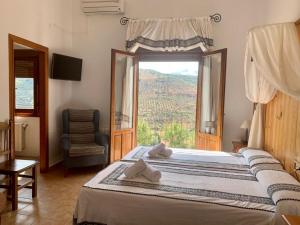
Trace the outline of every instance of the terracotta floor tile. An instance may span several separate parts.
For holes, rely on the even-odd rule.
[[[27,225],[72,225],[72,217],[73,213],[81,186],[94,176],[99,170],[99,168],[88,168],[71,170],[68,177],[64,177],[63,173],[63,169],[60,165],[45,174],[39,174],[38,179],[38,197],[34,199],[31,198],[31,190],[25,189],[19,191],[19,195],[18,210],[12,213],[10,204],[9,203],[6,210],[2,217],[2,225],[20,225],[18,224]]]

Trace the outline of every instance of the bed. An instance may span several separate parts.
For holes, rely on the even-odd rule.
[[[150,148],[144,147],[138,147],[132,151],[120,161],[114,163],[99,173],[82,187],[74,214],[74,224],[137,225],[222,225],[247,225],[253,224],[260,225],[283,224],[280,214],[300,214],[300,185],[295,179],[285,172],[279,162],[265,151],[250,149],[246,149],[239,154],[233,154],[221,152],[211,152],[195,150],[173,149],[173,154],[169,159],[163,158],[149,158],[147,152]],[[140,158],[142,158],[154,167],[160,170],[163,175],[159,183],[153,183],[142,177],[127,179],[122,172]]]

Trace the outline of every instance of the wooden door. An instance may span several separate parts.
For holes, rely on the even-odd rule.
[[[205,53],[200,56],[197,96],[196,122],[195,135],[195,144],[197,149],[220,151],[222,148],[223,126],[224,105],[226,72],[226,63],[227,49],[222,49],[211,52]]]
[[[138,62],[135,54],[114,49],[112,50],[111,81],[111,125],[110,123],[111,131],[111,148],[110,161],[112,162],[120,159],[136,146],[136,128],[137,106],[137,88],[138,66]]]

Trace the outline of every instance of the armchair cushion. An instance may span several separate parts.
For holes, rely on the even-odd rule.
[[[94,120],[94,114],[95,110],[81,110],[73,109],[69,109],[69,115],[70,121],[77,122],[90,122]]]
[[[94,133],[96,129],[95,130],[95,126],[93,122],[69,122],[69,132],[72,133],[79,134]]]
[[[97,155],[101,155],[105,153],[105,147],[103,146],[97,145],[96,143],[92,143],[90,144],[71,144],[69,151],[69,156],[72,157],[86,156]]]
[[[88,144],[95,143],[95,134],[70,134],[70,142],[73,144]]]

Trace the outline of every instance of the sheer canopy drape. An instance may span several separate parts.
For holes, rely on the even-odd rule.
[[[277,24],[264,26],[252,29],[248,35],[245,58],[245,65],[244,70],[246,95],[249,100],[257,104],[253,117],[250,131],[248,147],[262,148],[264,143],[263,139],[264,135],[263,104],[265,104],[272,100],[277,90],[300,100],[300,44],[297,31],[294,23],[283,23],[281,24]]]
[[[129,20],[127,31],[126,46],[131,52],[135,52],[140,47],[150,50],[157,51],[180,51],[189,50],[200,47],[204,52],[213,45],[212,30],[212,23],[210,17],[200,17],[198,18],[180,18],[158,19],[133,19]]]

